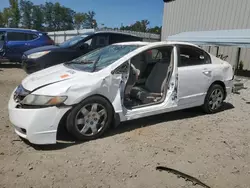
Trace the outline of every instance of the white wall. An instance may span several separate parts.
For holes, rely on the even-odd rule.
[[[177,0],[172,2],[164,4],[164,13],[162,35],[162,40],[166,40],[168,36],[183,32],[190,31],[220,30],[227,29],[245,29],[250,28],[250,0]],[[228,60],[232,65],[235,64],[236,57],[236,53],[237,49],[230,47],[221,47],[219,52],[229,56]],[[244,63],[244,69],[250,70],[250,49],[241,49],[241,59]],[[213,52],[217,52],[214,49]]]

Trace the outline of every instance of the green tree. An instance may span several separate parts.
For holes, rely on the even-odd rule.
[[[10,8],[10,12],[11,18],[10,16],[11,20],[10,23],[10,27],[17,27],[19,26],[20,18],[21,17],[20,14],[18,0],[9,0]]]
[[[33,4],[31,1],[21,0],[20,3],[21,19],[21,21],[22,27],[30,29],[32,26],[32,22],[33,20],[32,21],[33,15],[32,15],[34,11],[35,10],[32,10],[34,5]]]
[[[58,3],[53,4],[52,15],[52,27],[53,27],[55,31],[64,30],[68,30],[73,29],[73,23],[74,11],[72,9],[68,8],[65,7],[60,5],[60,3],[56,2]]]
[[[3,14],[0,10],[0,27],[4,27],[3,16]]]
[[[44,11],[43,5],[34,5],[32,8],[32,28],[38,30],[43,30],[44,17],[43,16],[44,14],[43,9]]]
[[[88,28],[96,28],[97,27],[97,23],[95,18],[94,18],[96,14],[94,11],[88,11],[88,13],[86,13],[86,19],[84,23],[84,26]]]
[[[74,16],[74,25],[75,29],[79,30],[83,25],[86,19],[86,14],[84,13],[76,13]]]
[[[3,21],[2,25],[5,27],[9,27],[10,25],[10,21],[11,17],[10,19],[11,15],[10,8],[4,8],[3,12],[2,13],[2,23]]]
[[[74,28],[74,17],[75,13],[72,9],[68,8],[67,8],[63,6],[62,8],[61,6],[61,14],[63,21],[61,26],[61,30],[73,30]]]
[[[159,27],[157,26],[153,28],[149,28],[148,31],[150,33],[161,34],[161,31],[162,27]]]
[[[45,20],[44,23],[47,31],[54,31],[53,24],[53,10],[54,4],[50,2],[46,2],[44,6],[44,16]]]
[[[137,22],[129,26],[123,26],[119,29],[124,30],[128,30],[140,32],[147,32],[148,26],[150,22],[147,20],[143,20],[139,21],[135,21]]]

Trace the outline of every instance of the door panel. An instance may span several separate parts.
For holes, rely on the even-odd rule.
[[[30,45],[29,44],[26,40],[26,35],[25,33],[17,32],[7,32],[7,36],[6,51],[6,57],[12,60],[16,61],[20,60],[24,52],[30,49]]]
[[[110,78],[110,82],[109,87],[110,85],[109,91],[109,95],[115,97],[110,101],[113,101],[113,105],[115,110],[115,112],[119,113],[120,117],[120,120],[123,121],[124,119],[124,114],[127,113],[123,110],[126,110],[123,108],[124,96],[124,91],[129,74],[129,72],[130,62],[128,61],[121,65],[111,72]]]
[[[130,120],[144,117],[158,114],[171,111],[178,108],[177,105],[178,82],[177,59],[177,48],[173,47],[171,54],[170,62],[170,66],[166,72],[170,72],[170,74],[166,74],[166,80],[168,80],[166,87],[167,88],[165,94],[164,92],[164,96],[163,101],[162,101],[158,103],[149,105],[148,106],[140,107],[132,109],[126,109],[123,107],[125,110],[123,111],[127,113],[124,114],[126,120]]]
[[[196,66],[192,66],[180,67],[178,68],[179,88],[178,98],[179,100],[178,105],[183,105],[187,104],[198,103],[198,105],[203,104],[205,95],[206,95],[207,89],[211,83],[213,73],[211,65],[198,65]]]

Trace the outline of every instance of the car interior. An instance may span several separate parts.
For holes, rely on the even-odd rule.
[[[169,79],[172,73],[173,62],[172,51],[173,48],[171,47],[163,47],[155,49],[148,50],[133,57],[130,61],[130,68],[129,77],[126,84],[125,90],[124,101],[124,107],[129,108],[141,107],[147,105],[161,102],[165,95]]]

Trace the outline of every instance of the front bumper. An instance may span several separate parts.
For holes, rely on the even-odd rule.
[[[56,143],[56,139],[58,126],[63,116],[71,107],[65,107],[61,108],[55,107],[40,108],[34,109],[29,109],[17,108],[17,104],[14,100],[12,94],[8,104],[9,118],[11,122],[14,126],[16,133],[23,138],[27,139],[30,143],[37,144],[52,144]]]
[[[43,66],[41,61],[38,60],[40,59],[28,59],[27,56],[23,55],[22,60],[22,67],[26,73],[30,74],[37,71],[41,70]]]

